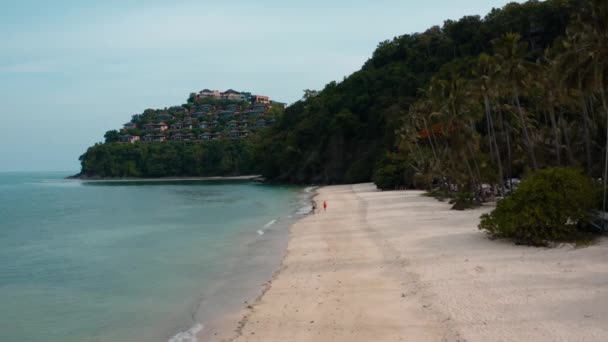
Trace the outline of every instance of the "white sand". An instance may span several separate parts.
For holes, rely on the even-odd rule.
[[[590,247],[577,249],[569,246],[552,249],[516,246],[505,241],[491,241],[477,229],[478,217],[492,208],[458,212],[449,210],[449,205],[421,196],[421,192],[377,192],[371,184],[325,187],[319,190],[317,202],[328,201],[328,210],[303,219],[292,227],[292,234],[283,266],[268,290],[247,313],[236,341],[536,341],[608,341],[608,243],[605,239]]]

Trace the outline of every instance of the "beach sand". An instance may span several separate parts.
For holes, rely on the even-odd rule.
[[[476,228],[480,215],[490,211],[491,207],[461,212],[449,210],[449,205],[428,197],[417,191],[379,192],[370,184],[324,187],[318,190],[317,204],[328,203],[328,211],[320,210],[293,225],[286,255],[281,268],[263,295],[245,311],[234,341],[546,341],[608,341],[608,241],[604,239],[586,249],[567,246],[552,249],[517,246],[505,241],[492,241]]]

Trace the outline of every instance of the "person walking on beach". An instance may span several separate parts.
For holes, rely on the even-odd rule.
[[[315,214],[316,210],[316,204],[313,200],[312,207],[312,211],[313,215]]]
[[[325,200],[323,204],[324,211],[326,211],[327,207],[327,203]]]

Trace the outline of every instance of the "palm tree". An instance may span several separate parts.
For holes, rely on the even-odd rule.
[[[578,63],[574,66],[578,74],[579,88],[583,94],[591,95],[595,93],[599,95],[600,105],[603,111],[605,118],[606,140],[604,150],[604,159],[603,182],[604,188],[603,211],[606,212],[606,193],[608,185],[608,97],[606,86],[608,82],[608,66],[606,62],[608,59],[608,3],[604,0],[588,0],[589,7],[583,9],[582,13],[578,15],[578,20],[573,23],[569,29],[571,46],[575,50],[571,53]]]
[[[592,63],[591,55],[582,48],[586,45],[582,42],[584,28],[576,22],[566,30],[565,38],[561,40],[561,46],[562,50],[556,65],[558,72],[564,76],[562,85],[566,88],[575,89],[576,93],[571,91],[571,95],[578,100],[580,104],[583,126],[586,163],[588,175],[592,173],[592,165],[591,128],[590,129],[591,122],[587,100],[589,98],[593,82]]]
[[[483,105],[486,118],[490,151],[490,154],[493,159],[495,155],[496,163],[499,175],[500,187],[503,195],[505,194],[504,181],[504,177],[500,150],[498,146],[492,112],[492,103],[495,99],[496,95],[495,82],[499,72],[499,68],[494,59],[487,54],[483,53],[478,58],[477,68],[472,72],[477,79],[475,86],[479,92],[483,100]]]
[[[481,175],[477,155],[478,151],[477,144],[478,136],[475,128],[476,116],[479,111],[475,108],[476,104],[471,93],[471,88],[468,81],[463,79],[456,74],[449,80],[433,78],[428,92],[433,102],[438,104],[439,109],[434,115],[439,120],[438,124],[445,146],[450,175],[461,186],[471,186],[478,189],[481,187]],[[467,170],[460,170],[463,163]]]
[[[518,115],[521,122],[522,128],[524,134],[525,142],[533,169],[537,169],[538,167],[535,151],[535,146],[531,138],[527,121],[520,100],[522,93],[527,87],[527,82],[534,69],[534,65],[525,61],[527,46],[519,40],[521,40],[520,34],[515,33],[506,33],[505,35],[497,39],[493,42],[495,51],[495,57],[500,67],[500,75],[502,80],[509,92],[516,106]]]
[[[535,89],[536,101],[548,114],[551,127],[554,150],[557,165],[561,166],[562,162],[561,157],[561,136],[560,129],[557,124],[556,114],[555,110],[560,100],[564,96],[562,89],[563,84],[561,75],[557,66],[556,60],[552,58],[551,51],[547,50],[544,57],[544,64],[541,65],[539,74],[535,83]]]

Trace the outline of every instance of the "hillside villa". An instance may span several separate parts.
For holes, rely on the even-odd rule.
[[[138,141],[140,141],[140,136],[132,135],[126,134],[128,135],[122,135],[119,137],[119,141],[121,142],[128,143],[134,143]]]
[[[270,99],[268,96],[260,95],[253,95],[249,92],[239,92],[232,89],[229,89],[224,92],[217,90],[204,89],[198,93],[192,93],[191,96],[195,101],[206,98],[211,98],[219,100],[228,100],[245,102],[249,102],[253,104],[258,103],[262,103],[266,104],[270,103]]]
[[[162,132],[168,129],[168,125],[163,122],[159,122],[161,123],[151,123],[144,125],[144,130],[147,131],[160,131]]]

